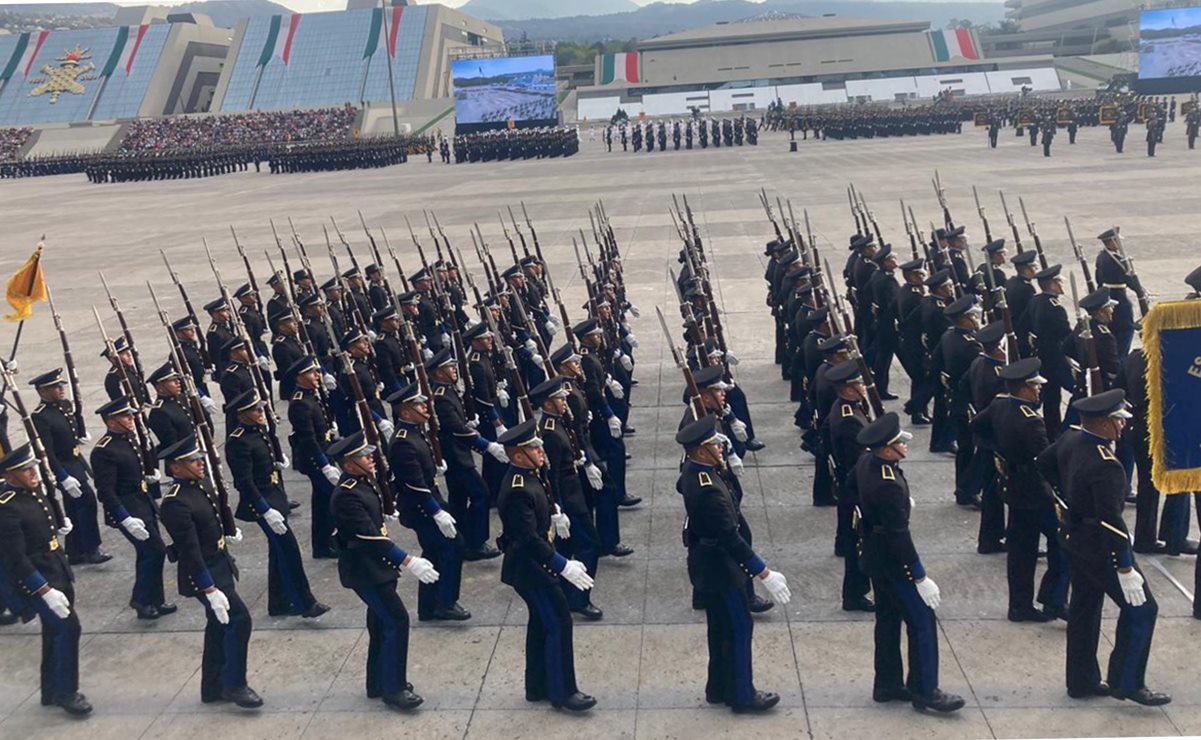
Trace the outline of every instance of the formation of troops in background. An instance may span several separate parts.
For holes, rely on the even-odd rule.
[[[668,150],[670,138],[672,151],[692,150],[695,145],[704,150],[712,144],[714,148],[741,146],[745,143],[751,146],[758,145],[758,125],[754,119],[743,116],[734,119],[702,117],[698,114],[686,120],[622,122],[609,124],[602,133],[607,152],[612,152],[615,145],[620,146],[622,151],[664,152]]]
[[[911,254],[886,242],[862,194],[848,191],[855,226],[844,267],[836,274],[817,250],[806,216],[803,232],[789,210],[781,228],[764,193],[761,199],[777,235],[767,246],[768,303],[776,320],[776,360],[791,388],[803,447],[816,457],[813,505],[838,507],[835,553],[844,558],[843,608],[877,615],[875,699],[925,699],[934,709],[957,709],[964,701],[937,690],[937,638],[933,614],[941,598],[908,533],[912,503],[901,467],[911,436],[883,402],[901,400],[889,392],[888,380],[894,357],[911,380],[911,393],[901,409],[912,425],[931,425],[930,451],[954,456],[954,501],[980,512],[977,552],[1006,554],[1009,621],[1019,622],[1067,621],[1066,686],[1071,698],[1111,696],[1147,705],[1166,705],[1171,697],[1146,687],[1145,670],[1158,608],[1135,559],[1135,553],[1197,554],[1197,543],[1189,539],[1189,495],[1171,496],[1160,509],[1148,452],[1146,355],[1130,348],[1137,329],[1131,295],[1144,315],[1150,304],[1116,227],[1098,235],[1101,247],[1091,268],[1067,226],[1083,280],[1046,260],[1039,235],[1025,217],[1032,248],[1025,248],[1013,216],[1003,202],[1016,253],[1009,257],[1005,238],[993,238],[983,207],[976,201],[985,234],[977,266],[962,225],[955,226],[936,175],[944,226],[931,229],[927,243],[912,211],[901,204]],[[1102,675],[1097,660],[1102,607],[1107,595],[1121,610],[1107,673]],[[908,628],[910,662],[907,679],[902,674],[900,623]],[[1121,514],[1126,502],[1136,503],[1136,527],[1131,538]],[[1193,299],[1201,298],[1200,267],[1186,278]],[[1036,590],[1036,564],[1045,538],[1047,567]],[[1130,491],[1137,470],[1137,496]]]
[[[455,135],[453,145],[453,155],[455,163],[551,158],[571,156],[579,151],[579,137],[576,127],[557,126],[525,129],[508,129],[484,131],[476,133]],[[443,163],[450,163],[451,152],[449,143],[443,137],[439,146]]]
[[[764,126],[773,131],[787,131],[794,140],[798,132],[803,140],[812,135],[815,140],[834,139],[838,140],[883,137],[960,133],[965,120],[970,120],[970,112],[966,118],[964,105],[938,103],[899,107],[879,104],[846,104],[804,107],[786,106],[778,98],[768,109],[764,116]]]

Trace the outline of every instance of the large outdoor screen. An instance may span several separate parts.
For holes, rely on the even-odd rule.
[[[1149,81],[1188,78],[1201,79],[1201,7],[1185,7],[1142,11],[1140,16],[1139,63],[1139,81]],[[1180,80],[1181,84],[1171,84],[1175,91],[1184,91],[1197,88],[1187,83],[1195,80]]]
[[[558,117],[556,94],[554,56],[547,55],[488,59],[459,60],[453,63],[452,72],[455,100],[456,123],[460,125],[488,124],[504,125],[511,120],[518,124],[532,122],[555,122]]]

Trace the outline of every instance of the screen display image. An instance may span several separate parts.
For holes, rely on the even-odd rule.
[[[502,124],[508,121],[552,121],[557,119],[557,107],[554,56],[547,55],[490,59],[457,60],[452,66],[456,120],[458,124]]]
[[[1186,7],[1143,11],[1140,16],[1139,63],[1139,79],[1153,79],[1201,76],[1201,7]]]

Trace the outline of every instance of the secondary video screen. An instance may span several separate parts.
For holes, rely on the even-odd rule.
[[[1201,76],[1201,7],[1186,7],[1143,11],[1140,16],[1139,63],[1139,80]]]
[[[554,56],[547,55],[488,59],[457,60],[452,67],[456,120],[457,124],[502,124],[510,120],[518,123],[532,121],[555,121],[558,117],[556,93]]]

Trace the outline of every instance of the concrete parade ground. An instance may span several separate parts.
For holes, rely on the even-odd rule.
[[[321,281],[331,275],[321,228],[335,216],[364,266],[372,260],[355,211],[386,233],[409,273],[421,266],[402,217],[432,253],[421,210],[432,209],[483,285],[467,231],[477,221],[502,267],[512,261],[496,213],[524,200],[573,322],[584,318],[585,292],[570,244],[588,225],[588,208],[602,198],[623,254],[629,299],[642,310],[631,326],[638,338],[628,488],[643,504],[621,512],[622,541],[637,551],[626,559],[602,558],[593,599],[606,615],[599,623],[574,623],[579,687],[599,700],[595,710],[577,717],[525,702],[522,683],[526,606],[499,578],[500,560],[465,563],[462,604],[474,617],[458,624],[416,621],[416,581],[406,573],[399,588],[413,618],[408,677],[426,701],[416,712],[401,714],[365,696],[366,610],[354,593],[339,586],[335,561],[308,559],[309,482],[292,470],[284,477],[291,497],[304,505],[293,514],[314,594],[334,609],[316,621],[266,616],[266,542],[256,526],[234,550],[242,575],[238,590],[254,616],[248,680],[266,702],[260,712],[200,703],[199,675],[204,619],[200,605],[177,596],[175,565],[166,566],[167,592],[180,611],[152,622],[138,621],[127,604],[133,576],[133,550],[115,530],[101,527],[110,563],[75,568],[82,641],[81,687],[96,711],[82,722],[38,703],[38,623],[0,628],[0,738],[421,738],[864,738],[982,738],[1201,735],[1201,622],[1192,618],[1193,557],[1138,556],[1161,610],[1146,677],[1150,687],[1175,697],[1168,707],[1148,708],[1112,699],[1070,700],[1064,685],[1065,623],[1016,624],[1006,621],[1005,556],[976,554],[978,513],[953,504],[953,458],[928,452],[929,427],[919,427],[904,468],[914,494],[914,543],[944,596],[939,614],[942,689],[964,695],[968,706],[951,717],[872,703],[872,617],[840,610],[841,561],[832,554],[836,510],[811,506],[813,457],[800,450],[787,389],[773,360],[773,324],[764,301],[763,246],[773,235],[756,193],[791,199],[798,221],[806,208],[822,254],[840,271],[852,225],[845,190],[852,181],[875,211],[886,240],[908,255],[898,199],[912,206],[922,226],[943,220],[929,180],[938,169],[955,223],[966,224],[975,263],[985,240],[970,189],[977,186],[994,236],[1013,240],[996,192],[1002,188],[1020,224],[1022,196],[1051,260],[1078,274],[1062,219],[1067,215],[1091,266],[1100,245],[1094,235],[1116,224],[1153,300],[1180,299],[1187,291],[1182,278],[1200,263],[1196,215],[1201,212],[1201,151],[1188,151],[1180,121],[1170,124],[1156,158],[1146,158],[1142,127],[1132,127],[1124,155],[1115,155],[1105,129],[1082,129],[1074,147],[1061,130],[1049,159],[1009,129],[991,151],[985,133],[845,141],[804,141],[790,154],[786,134],[763,131],[758,147],[606,154],[599,132],[574,158],[446,166],[420,157],[388,169],[304,175],[245,173],[204,179],[91,186],[82,175],[0,182],[0,274],[11,275],[45,234],[45,272],[79,364],[91,436],[99,439],[104,361],[91,307],[97,305],[110,333],[119,330],[96,273],[102,270],[127,313],[147,370],[166,358],[166,341],[145,285],[150,280],[175,319],[184,312],[157,250],[164,249],[198,307],[218,295],[200,240],[206,237],[232,290],[246,278],[228,231],[234,224],[264,287],[269,271],[264,250],[280,265],[267,220],[295,223]],[[680,245],[669,216],[672,193],[687,194],[711,261],[725,330],[764,450],[747,456],[743,507],[759,555],[788,578],[793,602],[755,617],[754,662],[756,687],[781,694],[780,706],[762,716],[738,716],[705,703],[705,613],[692,610],[680,532],[684,506],[675,489],[682,382],[653,311],[661,305],[673,331],[680,324],[669,273]],[[49,310],[41,303],[25,328],[19,354],[22,381],[63,363]],[[1101,661],[1108,659],[1117,613],[1110,603],[1102,630]],[[414,533],[397,525],[391,535],[404,547],[418,550]],[[894,362],[892,391],[907,398],[908,380]],[[17,325],[4,323],[0,340],[6,358]]]

